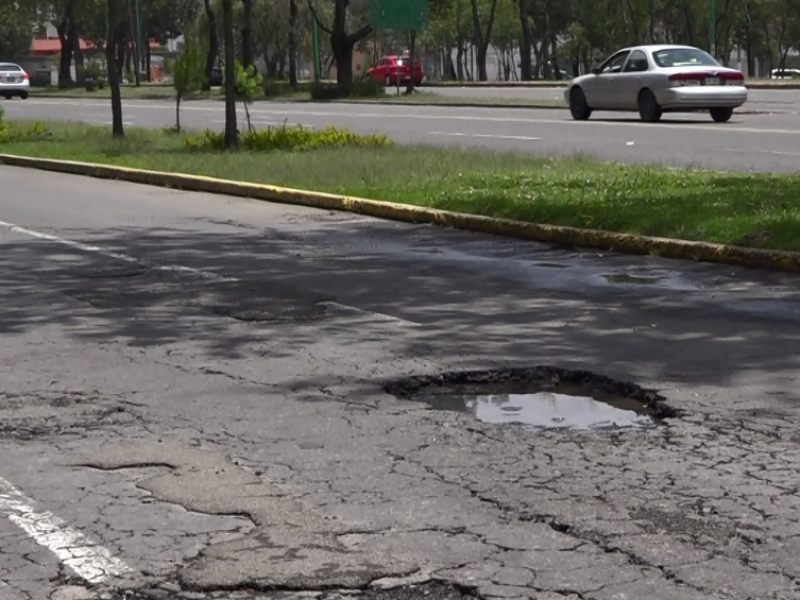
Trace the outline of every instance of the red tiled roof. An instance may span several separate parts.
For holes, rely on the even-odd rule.
[[[31,55],[42,55],[57,54],[61,52],[61,43],[59,39],[55,38],[56,39],[33,40],[31,51]],[[80,39],[80,47],[82,51],[93,49],[96,45],[83,39]],[[154,49],[159,47],[158,41],[150,39],[150,47]]]

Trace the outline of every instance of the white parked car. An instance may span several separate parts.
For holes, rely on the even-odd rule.
[[[800,69],[788,68],[782,69],[774,69],[770,72],[769,77],[771,79],[800,79]]]
[[[665,112],[682,112],[707,110],[715,122],[727,122],[731,117],[734,109],[743,105],[748,96],[743,75],[740,71],[722,66],[711,55],[697,48],[677,45],[645,45],[619,50],[590,73],[573,79],[564,94],[574,120],[587,120],[594,110],[638,111],[642,120],[648,122],[657,122]]]
[[[10,100],[13,97],[19,97],[23,99],[28,99],[30,92],[30,77],[19,65],[12,63],[6,63],[0,62],[0,96]]]

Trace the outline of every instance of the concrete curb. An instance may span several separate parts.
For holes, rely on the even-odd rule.
[[[506,82],[493,81],[491,82],[435,82],[423,83],[419,88],[535,88],[564,88],[568,86],[569,81],[526,81]],[[754,90],[800,90],[800,82],[784,83],[772,83],[760,81],[754,81],[752,82],[746,82],[746,88]]]
[[[800,273],[800,252],[775,251],[701,242],[696,242],[522,222],[412,206],[403,204],[205,177],[182,174],[149,171],[105,165],[0,154],[0,164],[78,175],[193,191],[251,198],[272,202],[351,212],[384,219],[420,224],[426,224],[568,247],[582,247],[638,255],[656,255],[668,258],[699,261],[796,273]]]

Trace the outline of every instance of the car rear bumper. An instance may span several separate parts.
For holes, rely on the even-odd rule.
[[[702,109],[718,107],[739,107],[746,103],[748,95],[746,86],[693,86],[661,90],[656,95],[660,106],[665,109]]]
[[[25,96],[30,94],[30,85],[28,81],[18,83],[0,83],[0,97],[4,96]]]

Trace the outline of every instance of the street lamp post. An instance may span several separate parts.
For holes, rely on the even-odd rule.
[[[319,46],[318,24],[316,17],[316,11],[312,10],[312,46],[314,62],[314,78],[315,82],[319,82],[321,78],[321,64]],[[314,0],[309,0],[310,5],[314,10]]]

